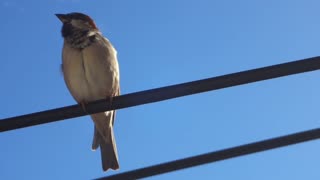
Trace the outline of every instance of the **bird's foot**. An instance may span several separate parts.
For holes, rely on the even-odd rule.
[[[88,111],[86,109],[87,102],[83,101],[79,103],[82,108],[83,111],[88,114]]]
[[[110,96],[106,97],[106,98],[109,103],[109,107],[111,107],[113,103],[113,96]]]

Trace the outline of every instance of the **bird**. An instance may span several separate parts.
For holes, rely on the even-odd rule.
[[[55,14],[62,23],[61,33],[64,40],[62,51],[62,64],[61,68],[65,83],[73,98],[85,109],[85,105],[89,102],[102,99],[111,99],[115,96],[120,96],[119,71],[119,67],[117,57],[117,52],[111,43],[100,31],[91,17],[85,14],[76,12],[66,14]],[[92,150],[96,150],[100,147],[103,172],[109,169],[117,170],[119,167],[117,149],[113,129],[115,117],[115,110],[104,112],[89,115],[94,123],[94,133],[92,145]]]

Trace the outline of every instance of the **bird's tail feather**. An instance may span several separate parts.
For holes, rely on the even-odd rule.
[[[115,170],[120,168],[119,167],[117,149],[113,131],[113,125],[114,111],[109,111],[109,112],[93,114],[91,116],[95,124],[94,132],[94,136],[92,145],[92,149],[95,150],[100,146],[101,155],[102,163],[103,170],[106,171],[110,168]]]

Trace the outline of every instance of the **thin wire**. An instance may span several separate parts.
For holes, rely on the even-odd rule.
[[[111,104],[110,100],[101,100],[90,103],[86,106],[87,113],[83,111],[81,107],[78,105],[69,106],[61,108],[44,111],[0,120],[0,132],[2,132],[41,124],[53,122],[100,112],[116,109],[120,109],[139,105],[161,101],[165,100],[189,95],[199,93],[240,85],[284,76],[306,72],[320,69],[320,57],[314,57],[301,60],[266,67],[240,72],[206,79],[153,89],[115,97],[114,97]]]
[[[205,164],[219,161],[228,159],[259,152],[277,148],[295,144],[317,139],[320,139],[320,128],[310,130],[289,135],[278,137],[271,139],[261,141],[239,146],[217,151],[195,156],[169,162],[152,166],[134,170],[106,177],[98,178],[100,180],[127,180],[138,179],[152,176],[170,172],[192,167]]]

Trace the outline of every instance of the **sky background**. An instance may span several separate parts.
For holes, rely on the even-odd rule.
[[[0,119],[76,104],[65,86],[60,70],[62,45],[63,41],[60,33],[61,23],[53,14],[58,13],[82,12],[91,16],[105,36],[109,38],[117,49],[121,76],[121,92],[124,94],[236,72],[320,55],[320,2],[316,0],[271,0],[267,1],[245,0],[227,0],[223,1],[203,0],[163,0],[159,1],[141,0],[99,0],[95,1],[73,0],[32,1],[2,0],[0,4],[1,38],[0,48],[1,58],[0,74],[1,88]],[[141,106],[133,107],[118,111],[114,129],[118,148],[120,167],[118,171],[102,172],[99,152],[91,152],[91,146],[94,125],[88,116],[0,133],[0,179],[91,179],[230,147],[319,127],[320,121],[319,113],[320,71],[312,72],[209,92]],[[176,179],[253,179],[268,180],[272,179],[311,180],[320,180],[319,159],[320,141],[313,141],[305,143],[187,169],[149,178],[153,180]]]

